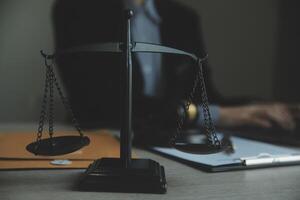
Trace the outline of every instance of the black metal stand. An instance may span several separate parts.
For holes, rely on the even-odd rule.
[[[134,13],[130,10],[125,12],[126,25],[126,36],[123,40],[122,50],[126,64],[124,71],[125,78],[122,86],[123,96],[124,96],[122,108],[121,146],[120,151],[121,158],[104,158],[94,161],[86,171],[79,184],[79,189],[86,191],[101,191],[124,192],[162,193],[166,193],[166,181],[164,167],[152,160],[148,159],[132,159],[131,151],[132,145],[132,65],[132,56],[133,44],[131,38],[131,31],[130,20]]]

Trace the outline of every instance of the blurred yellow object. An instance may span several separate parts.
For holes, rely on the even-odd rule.
[[[191,104],[189,107],[188,111],[187,112],[188,118],[191,122],[192,121],[197,117],[197,108],[195,104]]]

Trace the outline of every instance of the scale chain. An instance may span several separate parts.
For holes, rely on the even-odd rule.
[[[49,66],[48,69],[50,74],[49,85],[49,105],[48,110],[49,110],[48,114],[49,126],[49,133],[51,139],[53,137],[54,127],[54,99],[53,82],[53,74],[51,68],[53,66]]]
[[[44,93],[42,103],[41,113],[40,115],[38,129],[37,138],[36,142],[40,142],[42,137],[44,126],[44,124],[47,112],[47,103],[48,105],[48,114],[49,132],[50,138],[52,138],[54,133],[54,86],[57,90],[59,95],[62,102],[64,106],[67,111],[71,116],[71,118],[73,125],[78,132],[81,137],[83,137],[83,134],[81,129],[72,109],[68,100],[64,95],[55,74],[53,67],[53,63],[52,61],[50,65],[48,62],[49,56],[45,56],[46,76],[45,80]],[[48,95],[49,92],[49,97]]]
[[[216,131],[212,121],[211,114],[209,110],[208,96],[207,95],[205,83],[203,73],[203,66],[202,62],[200,62],[199,67],[198,76],[200,80],[201,93],[202,103],[202,108],[204,116],[205,126],[207,130],[207,133],[211,136],[207,139],[210,140],[210,144],[220,147],[221,144],[216,134]],[[212,139],[213,141],[213,142],[211,141]]]
[[[49,79],[49,69],[47,66],[46,72],[44,88],[44,93],[42,103],[40,116],[39,121],[37,137],[37,142],[39,142],[41,140],[43,132],[44,123],[46,114],[47,106],[48,89]]]
[[[59,94],[61,100],[65,108],[69,113],[71,115],[71,119],[74,126],[77,131],[79,132],[80,136],[83,136],[83,134],[79,124],[76,118],[72,108],[68,100],[64,95],[61,88],[59,83],[54,72],[54,70],[52,66],[51,69],[50,69],[53,76],[53,80],[56,88]]]
[[[201,96],[201,100],[202,100],[201,106],[203,111],[204,119],[204,125],[206,130],[205,133],[206,134],[209,145],[220,147],[221,144],[216,134],[216,131],[214,125],[213,126],[211,115],[209,110],[209,106],[208,100],[203,73],[203,65],[202,60],[199,60],[197,64],[198,64],[198,71],[194,80],[192,89],[187,99],[184,103],[184,112],[180,115],[178,116],[176,132],[171,140],[171,144],[174,144],[177,138],[181,135],[181,131],[183,127],[184,122],[187,116],[187,113],[191,104],[195,97],[197,87],[198,87],[200,81]]]

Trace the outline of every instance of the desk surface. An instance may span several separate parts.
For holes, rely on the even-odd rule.
[[[163,195],[145,194],[104,193],[96,192],[84,192],[72,191],[72,187],[78,178],[83,172],[83,170],[44,170],[22,171],[0,171],[0,199],[7,200],[56,200],[65,199],[79,200],[87,199],[89,200],[98,199],[108,200],[113,199],[127,200],[141,199],[148,200],[152,199],[193,200],[203,199],[207,200],[214,199],[230,200],[243,199],[255,199],[259,200],[263,199],[282,200],[300,200],[300,166],[296,166],[275,168],[241,171],[217,173],[210,173],[204,172],[144,150],[137,149],[135,150],[140,157],[153,159],[165,166],[168,185],[168,193]],[[9,130],[28,129],[33,126],[23,125],[17,127],[9,125],[0,125],[0,132]]]

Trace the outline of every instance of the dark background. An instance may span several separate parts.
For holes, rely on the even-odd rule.
[[[218,90],[226,97],[243,96],[251,96],[267,100],[276,100],[296,102],[300,102],[300,95],[299,91],[300,81],[298,77],[300,73],[299,49],[300,43],[300,30],[299,26],[300,12],[300,2],[295,0],[176,0],[191,7],[197,11],[201,17],[202,26],[204,33],[204,38],[210,57],[210,62],[213,73],[213,79]],[[39,0],[29,0],[25,1],[13,0],[0,0],[0,107],[0,122],[19,122],[36,121],[38,118],[43,87],[44,77],[43,61],[39,54],[39,50],[43,49],[50,53],[54,51],[54,44],[51,11],[54,0],[43,1]],[[57,114],[61,121],[64,117],[64,110]]]

